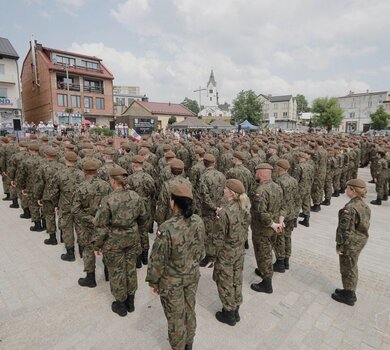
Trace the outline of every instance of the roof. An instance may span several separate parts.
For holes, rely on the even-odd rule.
[[[42,48],[44,51],[53,52],[59,53],[71,56],[82,57],[80,58],[85,58],[97,61],[101,61],[103,60],[95,56],[91,56],[73,52],[67,51],[62,50],[53,48],[46,47],[42,47]]]
[[[213,122],[209,124],[211,127],[215,128],[226,129],[230,128],[234,128],[234,126],[230,125],[230,124],[220,120],[214,120]]]
[[[211,83],[212,85],[216,86],[216,82],[214,76],[213,70],[211,70],[211,72],[209,80],[207,86]]]
[[[263,97],[273,103],[286,101],[290,101],[293,96],[291,95],[284,95],[276,96],[261,94],[260,93],[258,97],[262,96]]]
[[[16,51],[8,39],[0,37],[0,57],[15,59],[19,59],[19,57]]]
[[[180,104],[168,103],[153,102],[139,101],[135,101],[147,110],[153,114],[175,115],[184,116],[195,117],[196,115],[190,110],[184,106]]]
[[[172,124],[172,128],[175,129],[175,128],[180,129],[205,129],[210,128],[212,127],[208,125],[202,121],[197,118],[188,118],[186,119],[176,123]]]
[[[378,95],[387,94],[387,91],[381,91],[377,92],[371,92],[359,93],[355,93],[351,92],[347,95],[339,97],[339,98],[343,98],[358,97],[367,96]]]
[[[241,128],[244,129],[258,129],[258,127],[253,125],[254,124],[252,124],[247,120],[246,120],[240,124]]]

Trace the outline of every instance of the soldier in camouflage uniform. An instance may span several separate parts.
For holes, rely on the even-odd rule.
[[[252,204],[251,211],[251,219],[252,239],[258,268],[254,271],[263,279],[260,283],[251,285],[251,289],[257,292],[269,293],[273,293],[272,282],[273,271],[272,260],[272,243],[275,234],[281,232],[283,228],[283,219],[281,216],[281,211],[283,195],[282,190],[279,185],[272,181],[272,173],[273,169],[271,165],[267,163],[261,163],[256,168],[256,178],[259,182],[257,188],[253,191],[251,200]]]
[[[288,173],[291,164],[285,159],[279,159],[276,164],[277,168],[277,174],[278,176],[275,182],[277,184],[281,187],[283,194],[282,204],[280,216],[283,218],[284,230],[274,236],[273,246],[276,258],[277,259],[273,266],[273,270],[281,273],[285,272],[285,269],[289,269],[289,259],[291,255],[292,244],[291,243],[291,236],[300,210],[299,203],[298,182],[291,176]]]
[[[371,212],[369,207],[365,203],[363,199],[367,194],[366,185],[363,180],[357,179],[348,180],[347,187],[347,196],[352,199],[346,204],[344,208],[339,211],[339,220],[336,235],[336,251],[339,256],[340,270],[343,285],[343,289],[336,289],[332,296],[333,300],[353,306],[357,300],[355,293],[358,281],[358,269],[357,265],[359,256],[367,241],[368,237],[368,231],[370,224],[370,220]]]
[[[299,214],[299,216],[305,218],[299,222],[302,225],[309,227],[310,211],[310,192],[312,185],[313,172],[313,168],[307,161],[307,154],[300,152],[298,155],[298,163],[296,167],[295,177],[298,182],[299,194],[299,208],[302,209],[302,214]]]
[[[200,214],[200,196],[199,192],[200,182],[200,178],[203,173],[205,169],[203,158],[205,154],[205,150],[202,148],[197,148],[195,152],[197,162],[192,166],[190,171],[189,174],[189,179],[192,184],[193,188],[194,196],[193,205],[194,211],[196,214]]]
[[[335,152],[335,156],[336,162],[333,180],[333,187],[334,191],[332,195],[332,197],[339,197],[341,188],[341,174],[343,166],[343,163],[344,159],[341,151],[339,146],[335,146],[334,148]]]
[[[109,173],[111,169],[115,167],[120,167],[114,161],[114,157],[115,153],[114,149],[110,148],[106,148],[103,152],[103,158],[104,162],[103,166],[99,168],[98,175],[99,178],[107,182],[109,182]]]
[[[141,263],[147,266],[148,262],[149,243],[148,230],[153,223],[152,210],[152,206],[154,202],[154,198],[156,190],[155,186],[155,182],[151,176],[143,171],[144,158],[140,155],[136,155],[131,158],[132,170],[132,174],[128,176],[127,181],[128,188],[138,194],[142,200],[145,207],[147,226],[147,230],[140,232],[140,238],[142,251],[141,255],[137,258],[137,268],[142,267]]]
[[[93,236],[95,229],[93,220],[103,197],[107,196],[111,192],[111,187],[106,181],[102,180],[97,177],[98,171],[98,163],[93,160],[89,160],[83,163],[83,168],[85,176],[85,180],[78,186],[73,199],[73,205],[71,211],[78,230],[78,243],[82,251],[82,256],[84,264],[84,272],[86,272],[86,277],[78,280],[80,286],[92,288],[96,286],[95,269],[96,260],[94,251]]]
[[[111,186],[113,190],[110,194],[103,199],[95,217],[96,236],[93,238],[95,250],[102,250],[109,273],[111,292],[116,300],[112,304],[112,311],[123,317],[135,310],[134,303],[134,298],[137,287],[137,283],[136,260],[141,252],[139,231],[147,230],[146,223],[147,219],[144,205],[138,194],[133,191],[126,189],[126,170],[120,167],[116,167],[111,169],[109,173]]]
[[[268,147],[267,163],[271,165],[274,170],[273,171],[272,176],[272,180],[275,181],[276,177],[277,179],[276,168],[276,163],[279,158],[277,154],[277,145],[273,144],[269,144]]]
[[[205,243],[206,257],[201,261],[200,266],[204,267],[207,266],[212,267],[216,252],[215,241],[216,229],[217,231],[215,216],[216,218],[216,211],[221,205],[226,179],[224,175],[214,168],[215,164],[215,157],[211,154],[206,154],[204,157],[205,170],[200,179],[199,191],[201,202],[201,214],[205,227],[206,232]]]
[[[235,151],[233,154],[232,162],[234,166],[226,172],[226,179],[236,179],[241,181],[244,186],[246,193],[251,193],[254,180],[254,177],[250,171],[242,164],[245,160],[245,156],[243,152]]]
[[[151,253],[146,280],[155,293],[158,293],[168,322],[168,335],[171,348],[175,350],[191,350],[195,334],[196,326],[195,301],[197,288],[200,276],[199,263],[204,255],[204,238],[205,232],[204,225],[200,217],[192,212],[192,203],[193,195],[190,187],[184,184],[175,184],[171,189],[172,209],[174,213],[173,217],[163,223],[159,228]]]
[[[314,212],[318,212],[322,209],[320,205],[323,199],[324,185],[326,176],[327,162],[327,151],[323,147],[323,140],[317,140],[316,149],[314,156],[315,169],[312,187],[311,190],[311,196],[313,203],[313,205],[310,210]]]
[[[386,153],[384,149],[377,149],[377,154],[376,159],[377,157],[376,179],[376,185],[377,199],[370,202],[372,204],[377,205],[381,205],[383,200],[387,200],[388,196],[387,184],[388,180],[388,164],[386,158]]]
[[[245,193],[245,189],[241,181],[234,179],[228,179],[223,193],[226,201],[217,215],[218,227],[216,238],[216,259],[214,267],[213,278],[217,285],[218,293],[223,306],[222,311],[216,313],[216,318],[221,322],[234,326],[240,319],[239,312],[239,308],[243,301],[242,294],[242,288],[244,261],[245,252],[244,245],[248,236],[248,230],[251,219],[250,212],[250,203],[249,199]]]
[[[265,151],[260,150],[258,146],[254,144],[251,148],[251,153],[252,157],[245,163],[245,165],[250,171],[253,176],[254,176],[256,166],[266,161],[266,156],[264,152]]]
[[[321,202],[321,205],[329,206],[331,202],[332,192],[332,185],[335,172],[336,171],[337,161],[335,157],[335,154],[333,149],[328,149],[328,153],[327,164],[325,181],[324,186],[324,192],[325,198],[323,202]]]
[[[8,145],[6,145],[6,171],[7,181],[9,189],[10,199],[12,202],[9,207],[11,208],[15,208],[15,209],[19,208],[18,200],[18,196],[17,189],[11,185],[12,177],[11,178],[10,173],[15,167],[14,162],[14,158],[17,153],[19,153],[19,149],[15,141],[16,138],[15,135],[10,135],[8,136],[10,140],[10,141]]]
[[[232,153],[230,144],[226,143],[224,143],[223,148],[224,146],[224,150],[220,157],[220,159],[218,159],[219,164],[218,165],[218,169],[222,174],[226,174],[229,169],[233,166],[232,161],[233,155],[233,151]]]
[[[1,138],[0,151],[0,171],[2,178],[4,194],[7,196],[2,200],[11,200],[10,195],[9,189],[10,185],[10,181],[7,175],[7,151],[9,140],[6,136]]]

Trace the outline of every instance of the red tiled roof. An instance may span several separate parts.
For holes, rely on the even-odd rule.
[[[195,117],[196,115],[190,110],[184,106],[180,104],[169,103],[151,102],[141,101],[137,101],[139,104],[153,114],[158,114],[175,115]]]

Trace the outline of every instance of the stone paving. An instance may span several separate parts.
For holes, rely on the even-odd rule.
[[[254,273],[255,263],[252,245],[246,256],[243,287],[244,301],[240,311],[241,320],[234,328],[215,321],[214,313],[221,308],[211,269],[203,269],[197,296],[197,332],[194,349],[377,349],[390,350],[390,219],[390,201],[379,207],[371,206],[372,212],[370,239],[360,258],[359,267],[360,278],[357,292],[358,302],[353,308],[333,301],[330,296],[334,289],[341,286],[337,256],[335,252],[335,231],[337,223],[337,211],[349,200],[343,195],[332,199],[331,207],[323,207],[322,212],[312,214],[310,228],[298,227],[293,233],[293,253],[290,270],[283,274],[275,274],[273,281],[274,293],[270,295],[258,294],[250,289],[250,283],[260,281]],[[30,222],[18,218],[21,211],[8,208],[9,202],[0,201],[0,349],[153,349],[170,349],[167,339],[167,324],[158,298],[153,295],[144,281],[146,273],[145,267],[138,271],[139,288],[135,298],[136,311],[123,319],[111,311],[112,296],[104,279],[102,265],[100,257],[97,266],[97,287],[92,289],[78,287],[77,280],[84,275],[82,262],[79,258],[73,263],[60,261],[60,254],[64,252],[63,246],[46,246],[42,243],[47,234],[29,231]],[[369,181],[369,169],[360,169],[359,176]],[[375,197],[374,185],[370,184],[367,202]]]

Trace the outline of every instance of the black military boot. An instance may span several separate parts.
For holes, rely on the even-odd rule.
[[[331,295],[332,299],[333,299],[341,303],[343,303],[347,305],[352,306],[354,305],[356,301],[356,297],[354,292],[350,290],[340,290],[340,293],[336,293],[336,292]]]
[[[304,218],[305,217],[305,213],[304,215],[302,211],[299,215],[299,217]]]
[[[216,319],[221,322],[227,324],[231,326],[234,326],[236,323],[235,314],[235,310],[228,311],[223,308],[222,311],[218,311],[215,315]]]
[[[62,254],[61,257],[62,260],[71,262],[75,261],[74,247],[70,248],[66,248],[67,252],[66,254]]]
[[[128,295],[128,296],[125,302],[127,312],[129,312],[130,313],[135,311],[134,300],[135,296],[133,295]]]
[[[10,195],[10,193],[4,193],[6,194],[6,197],[5,197],[1,200],[6,201],[10,201],[11,200]]]
[[[148,265],[148,251],[143,251],[141,254],[141,260],[143,265]]]
[[[237,306],[237,308],[235,310],[235,318],[236,322],[239,322],[240,320],[239,310],[239,306]]]
[[[204,259],[201,260],[199,264],[201,268],[202,267],[206,267],[208,265],[210,258],[210,257],[206,255]]]
[[[261,283],[256,284],[254,283],[250,285],[251,289],[257,292],[267,293],[269,294],[273,293],[272,283],[272,279],[270,278],[264,278]]]
[[[78,246],[79,248],[79,253],[81,259],[83,257],[83,253],[84,247],[79,244]]]
[[[322,209],[321,208],[319,204],[314,204],[316,205],[311,206],[311,211],[314,212],[318,212]]]
[[[136,263],[136,268],[138,269],[142,268],[142,259],[140,254],[137,258]]]
[[[259,269],[257,267],[254,272],[255,272],[255,274],[262,278],[263,278],[263,276]]]
[[[339,197],[340,196],[340,192],[341,191],[337,190],[332,194],[332,197]]]
[[[42,219],[42,226],[43,230],[46,230],[47,228],[46,224],[46,220],[44,219]]]
[[[244,246],[246,250],[249,249],[249,243],[247,239],[245,242],[245,245]]]
[[[342,289],[336,288],[334,293],[339,294],[341,294],[345,293],[345,289]],[[353,298],[356,303],[357,300],[356,293],[354,292],[353,291],[353,295],[352,300]]]
[[[184,350],[192,350],[193,349],[193,345],[191,342],[190,344],[186,344]]]
[[[321,201],[321,205],[328,206],[330,205],[330,199],[325,199],[322,203]]]
[[[125,302],[115,301],[112,304],[112,311],[122,317],[126,316],[127,315],[127,311],[126,307]]]
[[[12,205],[11,203],[9,207],[12,208],[19,208],[18,200],[19,199],[16,198],[12,199]]]
[[[388,200],[388,194],[386,194],[388,193],[384,194],[383,199],[381,200],[386,201]]]
[[[375,180],[373,179],[369,181],[368,182],[368,183],[375,184]]]
[[[305,215],[303,220],[298,222],[300,223],[298,224],[300,224],[306,227],[309,227],[309,215]]]
[[[345,189],[343,188],[339,190],[339,194],[344,194],[345,193]]]
[[[104,265],[104,271],[105,281],[109,281],[109,273],[108,269],[106,265]]]
[[[50,234],[49,238],[44,240],[44,244],[49,245],[57,245],[58,243],[56,236],[56,234],[54,233],[52,234]]]
[[[23,214],[20,215],[20,218],[26,219],[30,219],[31,217],[31,216],[29,208],[24,208],[23,210]]]
[[[287,258],[284,258],[284,262],[285,270],[289,270],[289,257],[285,257]]]
[[[281,273],[284,273],[285,271],[284,258],[280,258],[282,259],[277,259],[275,263],[273,265],[273,271]]]
[[[30,231],[42,232],[43,230],[42,226],[41,225],[41,221],[39,220],[40,221],[35,221],[34,224],[35,225],[30,227]]]
[[[378,196],[376,200],[372,200],[370,203],[374,205],[381,205],[382,203],[382,201]]]
[[[93,288],[97,286],[96,282],[95,273],[96,272],[87,272],[86,276],[85,278],[81,278],[78,280],[78,284],[83,287],[86,287]]]

